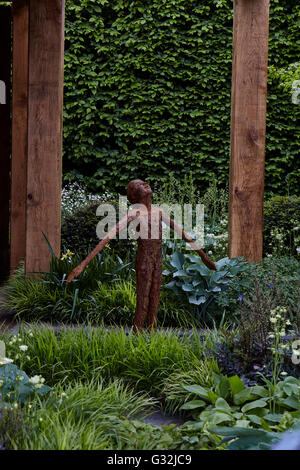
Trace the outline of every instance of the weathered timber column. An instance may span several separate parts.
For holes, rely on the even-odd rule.
[[[12,157],[13,162],[12,181],[12,249],[11,266],[12,270],[24,257],[26,274],[48,271],[51,256],[43,235],[45,234],[52,246],[55,253],[59,256],[60,248],[62,146],[63,59],[64,47],[64,0],[14,0],[14,74],[13,91],[14,95],[13,106],[13,138],[14,142]]]
[[[9,211],[10,189],[10,88],[10,74],[11,56],[10,52],[11,40],[11,8],[0,5],[0,55],[1,59],[0,64],[0,280],[4,279],[9,274]]]
[[[266,117],[267,75],[269,14],[269,0],[235,0],[234,7],[232,88],[231,133],[230,190],[229,225],[229,257],[243,256],[254,263],[262,259],[263,234],[263,211]]]
[[[12,151],[11,174],[11,217],[10,225],[11,229],[10,252],[10,268],[12,272],[16,269],[21,261],[25,261],[26,219],[27,177],[27,160],[28,126],[27,118],[28,98],[28,47],[29,25],[29,0],[14,0],[13,5],[13,59],[12,78],[13,82],[12,105]]]

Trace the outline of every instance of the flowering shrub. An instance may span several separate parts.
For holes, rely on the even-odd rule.
[[[44,384],[45,380],[41,375],[37,375],[30,377],[14,363],[13,359],[6,357],[6,346],[4,342],[0,340],[0,401],[1,407],[9,407],[11,406],[18,407],[18,402],[24,404],[37,393],[39,395],[45,395],[51,388],[45,385]],[[11,348],[11,352],[16,351],[21,351],[15,354],[15,360],[21,359],[21,355],[26,352],[28,347],[22,344],[18,344],[20,340],[19,336],[15,334],[9,342]]]
[[[25,431],[24,418],[24,412],[22,408],[26,404],[37,395],[43,396],[50,391],[50,387],[44,384],[45,380],[42,376],[38,375],[30,377],[22,370],[18,366],[13,363],[15,359],[22,363],[23,355],[27,352],[28,346],[20,343],[22,340],[19,335],[13,335],[11,339],[8,341],[9,351],[14,355],[14,359],[6,357],[6,345],[4,341],[0,341],[0,449],[7,449],[8,442],[7,435],[8,432],[16,438],[20,440]]]
[[[300,198],[295,196],[284,197],[282,196],[275,196],[264,203],[264,256],[271,255],[279,256],[286,255],[291,255],[298,258],[300,254]]]
[[[273,368],[273,382],[275,383],[278,379],[279,374],[284,377],[288,373],[282,370],[280,373],[280,367],[284,359],[285,355],[285,351],[289,350],[291,346],[289,342],[285,342],[284,339],[287,334],[286,329],[291,326],[290,320],[286,318],[287,309],[284,307],[278,307],[270,311],[270,322],[273,327],[273,331],[268,334],[269,338],[273,340],[273,344],[270,348],[274,359]]]
[[[89,193],[85,187],[76,182],[74,182],[65,186],[62,190],[62,216],[71,215],[79,209],[87,206],[94,202],[104,202],[108,200],[112,197],[110,193],[106,192],[100,195],[98,194],[93,194]]]
[[[20,440],[25,431],[24,418],[24,411],[22,407],[37,395],[42,397],[50,391],[50,387],[44,384],[45,380],[41,375],[37,375],[30,377],[13,362],[16,361],[21,365],[24,359],[30,360],[30,357],[25,354],[28,349],[28,345],[22,344],[22,338],[17,334],[11,337],[7,343],[9,354],[6,354],[6,345],[4,341],[0,341],[0,449],[7,449],[8,441],[6,437],[8,432]],[[7,357],[7,355],[14,357],[14,359]],[[31,332],[28,336],[32,336]]]
[[[210,257],[210,255],[220,257],[218,256],[222,257],[227,254],[228,248],[228,216],[224,216],[217,224],[206,224],[205,229],[206,227],[205,236],[205,249]]]

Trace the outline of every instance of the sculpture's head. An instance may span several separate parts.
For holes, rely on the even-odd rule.
[[[151,188],[148,184],[141,180],[137,179],[131,181],[128,185],[126,190],[128,199],[131,204],[144,203],[148,200],[151,199],[152,192]]]

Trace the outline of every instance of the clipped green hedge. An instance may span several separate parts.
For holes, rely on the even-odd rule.
[[[166,180],[170,171],[178,178],[191,171],[200,190],[205,190],[213,171],[223,185],[228,179],[229,161],[232,53],[232,0],[87,0],[66,0],[66,15],[65,91],[64,98],[64,166],[65,180],[82,178],[95,190],[111,189],[123,191],[128,181],[135,177],[146,179],[151,183]],[[285,178],[289,175],[289,191],[300,194],[298,185],[300,140],[296,138],[300,107],[292,103],[290,93],[281,86],[278,74],[272,73],[269,78],[267,132],[266,173],[266,190],[286,195]],[[299,19],[300,5],[298,0],[271,0],[269,64],[281,68],[299,60]]]
[[[265,202],[264,207],[264,255],[269,254],[274,254],[278,255],[287,254],[300,257],[300,251],[296,252],[298,247],[300,250],[300,197],[276,196]]]

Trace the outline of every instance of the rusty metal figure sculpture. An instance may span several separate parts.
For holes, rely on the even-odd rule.
[[[140,235],[137,240],[138,246],[135,263],[136,275],[136,287],[137,299],[135,316],[134,321],[134,332],[142,331],[147,320],[149,330],[156,328],[162,273],[162,221],[163,221],[182,236],[183,240],[189,243],[192,247],[200,256],[205,265],[212,270],[216,270],[216,266],[204,252],[184,230],[158,208],[151,205],[151,199],[152,191],[149,185],[141,180],[137,179],[131,181],[127,187],[127,198],[131,204],[139,205],[139,208],[128,212],[127,216],[120,220],[113,229],[108,232],[106,237],[100,242],[81,264],[76,267],[68,276],[67,283],[69,283],[81,273],[88,264],[97,254],[101,252],[107,243],[132,221],[136,219],[136,229]]]

